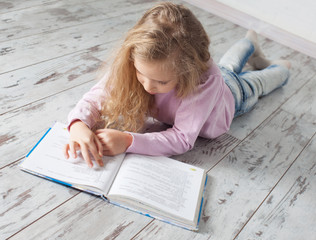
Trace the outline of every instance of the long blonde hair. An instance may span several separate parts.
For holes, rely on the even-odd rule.
[[[135,57],[148,61],[161,61],[166,62],[166,67],[170,68],[178,75],[177,97],[183,98],[193,93],[199,84],[201,74],[208,69],[210,57],[209,48],[210,41],[202,25],[189,9],[183,6],[167,2],[159,4],[148,10],[132,29],[128,33],[122,45],[116,54],[109,71],[108,79],[105,87],[109,94],[108,98],[103,107],[102,114],[105,118],[107,127],[136,132],[142,128],[147,116],[153,115],[154,103],[154,97],[146,92],[141,84],[137,79],[134,64]]]

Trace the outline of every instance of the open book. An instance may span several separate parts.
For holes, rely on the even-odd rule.
[[[93,168],[89,168],[83,159],[80,155],[75,159],[65,159],[62,151],[64,144],[68,143],[69,135],[66,125],[56,122],[53,127],[49,129],[41,139],[28,154],[20,166],[23,170],[56,182],[94,194],[99,195],[109,202],[170,223],[191,230],[197,230],[203,202],[203,195],[207,179],[207,175],[204,169],[198,168],[167,157],[155,157],[133,154],[123,154],[113,157],[103,157],[104,167],[100,167],[95,164]]]

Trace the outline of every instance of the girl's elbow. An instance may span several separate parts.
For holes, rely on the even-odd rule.
[[[195,145],[188,143],[190,142],[184,141],[182,142],[181,143],[181,147],[179,146],[176,150],[176,155],[184,154],[185,153],[191,150],[194,146]]]

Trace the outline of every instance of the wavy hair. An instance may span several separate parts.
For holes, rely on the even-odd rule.
[[[146,119],[149,115],[154,116],[154,97],[145,91],[142,85],[137,79],[134,64],[135,57],[147,61],[153,62],[157,61],[165,63],[165,67],[175,72],[178,77],[178,83],[176,87],[177,97],[182,98],[186,97],[194,92],[199,84],[201,74],[208,69],[210,57],[209,48],[210,41],[203,27],[199,21],[190,10],[182,5],[179,5],[168,2],[164,2],[159,4],[148,10],[132,29],[130,29],[122,45],[116,54],[109,71],[108,79],[106,83],[105,87],[109,95],[103,107],[102,114],[105,118],[107,127],[136,132],[142,128]]]

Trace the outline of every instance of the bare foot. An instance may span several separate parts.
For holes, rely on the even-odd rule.
[[[248,63],[256,69],[259,70],[263,69],[271,65],[271,61],[266,58],[259,45],[258,40],[257,34],[256,32],[252,30],[248,30],[248,31],[245,37],[253,43],[255,49],[253,53],[248,60]]]

